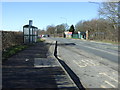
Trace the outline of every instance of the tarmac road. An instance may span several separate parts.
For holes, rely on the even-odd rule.
[[[102,43],[86,41],[73,39],[59,38],[47,38],[50,39],[58,41],[58,54],[57,52],[58,57],[60,60],[65,62],[71,69],[79,78],[84,87],[88,89],[88,90],[92,90],[94,88],[112,88],[116,88],[116,90],[117,90],[118,86],[120,83],[118,80],[118,46],[116,45],[106,43]]]
[[[120,52],[119,50],[118,52],[118,46],[118,45],[109,44],[107,43],[94,42],[79,40],[73,39],[59,38],[50,38],[53,39],[59,42],[64,43],[73,43],[76,45],[72,46],[78,49],[86,51],[86,52],[91,53],[97,56],[101,56],[99,57],[104,58],[116,63],[118,63],[118,53],[119,51]]]

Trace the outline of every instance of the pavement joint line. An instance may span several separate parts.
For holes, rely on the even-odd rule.
[[[105,80],[105,84],[106,83],[114,88],[115,88],[115,85],[114,85],[109,82]]]

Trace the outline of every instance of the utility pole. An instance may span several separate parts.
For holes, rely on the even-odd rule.
[[[89,1],[89,3],[91,3],[95,4],[99,6],[99,10],[100,8],[100,3],[96,2],[93,2]],[[99,32],[99,28],[100,29],[98,24],[99,24],[97,21],[97,36],[98,36]],[[98,21],[100,18],[100,14],[98,14]],[[97,37],[97,38],[98,38],[98,37]]]
[[[55,30],[56,34],[56,38],[57,36],[57,26]]]
[[[60,17],[60,18],[65,20],[66,24],[66,27],[65,27],[67,31],[67,18],[63,17]]]
[[[60,17],[60,18],[65,20],[66,22],[65,27],[65,31],[67,31],[67,18],[64,17]],[[64,38],[64,34],[65,34],[63,31],[63,36]]]
[[[91,3],[95,4],[99,6],[99,10],[100,8],[100,3],[96,2],[93,2],[89,1],[89,3]],[[99,15],[99,20],[100,18],[100,13]]]

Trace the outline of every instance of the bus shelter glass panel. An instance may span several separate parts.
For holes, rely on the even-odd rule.
[[[31,27],[30,29],[30,35],[32,35],[33,34],[32,29]]]
[[[29,28],[27,27],[23,27],[24,35],[24,43],[28,43],[29,41]]]
[[[32,37],[34,36],[30,36],[30,42],[34,42],[33,41]]]
[[[29,28],[24,28],[24,35],[29,35]]]
[[[29,41],[29,36],[24,36],[24,43],[28,43]]]

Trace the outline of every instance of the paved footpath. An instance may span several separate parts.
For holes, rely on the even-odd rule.
[[[54,49],[54,44],[50,41],[47,42],[46,43],[42,42],[36,43],[35,45],[28,48],[22,51],[11,57],[6,61],[2,63],[2,86],[3,90],[37,90],[41,90],[42,87],[42,90],[61,90],[78,90],[78,88],[77,87],[69,76],[64,69],[53,55]]]

